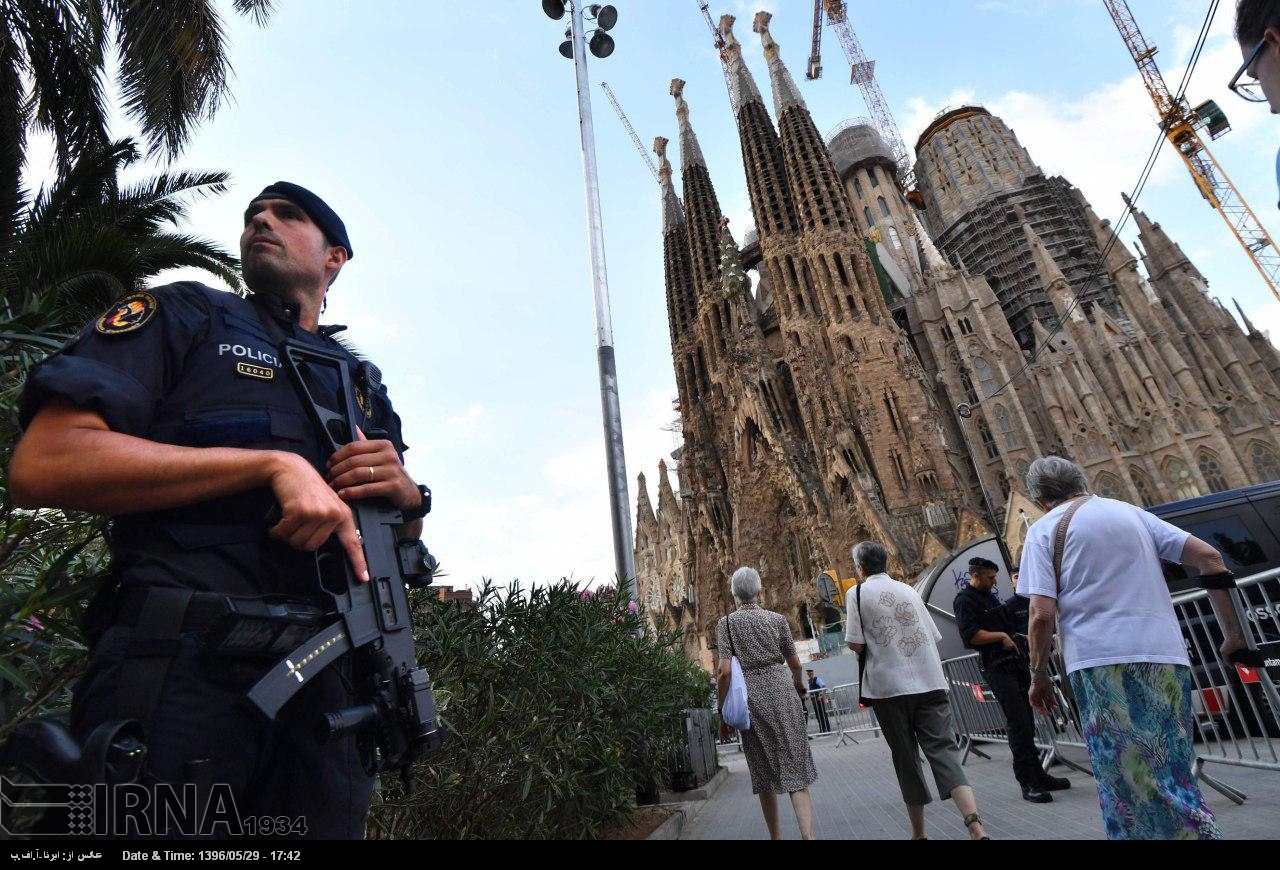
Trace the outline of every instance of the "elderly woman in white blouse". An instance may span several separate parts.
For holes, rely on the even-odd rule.
[[[789,622],[783,615],[763,609],[756,603],[762,586],[758,571],[743,566],[731,578],[731,590],[739,605],[736,612],[720,619],[715,630],[719,659],[719,708],[723,707],[731,676],[731,658],[737,657],[746,681],[751,728],[742,732],[742,741],[754,792],[758,795],[771,839],[779,839],[778,794],[789,794],[803,840],[813,839],[812,806],[808,789],[817,777],[807,737],[803,703],[807,690]]]

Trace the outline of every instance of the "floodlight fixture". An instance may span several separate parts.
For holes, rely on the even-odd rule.
[[[600,30],[609,31],[617,24],[618,18],[618,13],[616,7],[609,5],[594,4],[587,8]]]
[[[602,30],[597,30],[590,39],[589,44],[589,49],[593,56],[602,59],[608,58],[613,52],[615,48],[615,40]]]
[[[565,59],[573,59],[574,53],[572,40],[566,38],[559,46],[559,52]]]
[[[556,20],[563,18],[565,11],[565,0],[542,0],[542,8],[545,14],[550,18]]]

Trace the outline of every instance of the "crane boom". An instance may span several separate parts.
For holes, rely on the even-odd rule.
[[[1171,94],[1154,59],[1156,48],[1147,42],[1125,0],[1103,0],[1140,73],[1159,115],[1161,128],[1187,167],[1202,196],[1219,212],[1260,273],[1273,294],[1280,300],[1280,256],[1271,237],[1208,149],[1197,128],[1205,123],[1194,110],[1189,109],[1184,98]]]
[[[622,123],[636,148],[644,160],[655,180],[659,181],[658,169],[644,147],[642,142],[607,82],[602,82],[601,86],[614,110]]]
[[[814,14],[811,45],[811,54],[806,75],[807,79],[812,81],[820,78],[822,74],[821,55],[821,44],[823,21],[823,0],[814,0]]]
[[[824,0],[827,17],[836,33],[845,55],[851,67],[851,81],[859,86],[865,101],[875,123],[893,153],[898,169],[899,182],[905,192],[914,188],[914,175],[909,154],[883,92],[875,78],[875,63],[868,59],[848,19],[845,0]]]
[[[713,42],[720,55],[724,79],[732,110],[736,114],[738,108],[735,101],[729,73],[728,65],[724,53],[725,41],[710,12],[707,0],[696,0],[697,4],[704,19],[713,36]]]

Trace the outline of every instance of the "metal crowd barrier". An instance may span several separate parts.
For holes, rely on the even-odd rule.
[[[858,702],[860,683],[855,682],[826,688],[811,692],[805,702],[811,713],[810,719],[811,723],[817,718],[812,712],[812,705],[815,698],[821,699],[826,705],[829,729],[818,734],[834,734],[838,739],[836,745],[840,746],[847,742],[858,743],[853,735],[872,731],[876,737],[880,736],[880,727],[872,710],[861,706]]]
[[[971,754],[984,758],[990,758],[976,746],[980,743],[1007,743],[1007,723],[999,702],[983,676],[979,664],[979,656],[976,652],[943,661],[943,669],[950,688],[949,697],[960,744],[964,750],[961,764],[966,763]],[[1053,763],[1061,763],[1085,773],[1090,771],[1060,753],[1059,747],[1065,745],[1084,746],[1078,727],[1064,711],[1071,710],[1061,692],[1057,690],[1059,705],[1053,716],[1035,715],[1035,746],[1040,751],[1042,766],[1047,770]]]
[[[1280,585],[1280,568],[1241,579],[1230,595],[1251,647],[1262,649],[1271,667],[1250,668],[1222,661],[1218,651],[1223,637],[1205,591],[1199,590],[1176,595],[1173,603],[1186,640],[1191,667],[1192,703],[1197,749],[1196,773],[1205,783],[1239,804],[1247,797],[1242,791],[1205,774],[1203,768],[1206,763],[1280,771],[1280,704],[1275,677],[1268,671],[1280,667]]]
[[[1271,671],[1280,667],[1280,568],[1241,579],[1230,595],[1251,647],[1263,651],[1268,666],[1253,669],[1222,661],[1218,652],[1223,636],[1204,590],[1179,594],[1172,600],[1186,642],[1191,666],[1192,700],[1196,747],[1196,774],[1203,782],[1239,804],[1247,798],[1242,791],[1205,773],[1204,766],[1211,763],[1280,772],[1280,693]],[[943,661],[953,714],[967,761],[970,753],[986,757],[975,744],[1006,741],[1006,723],[999,704],[979,669],[977,652]],[[1036,712],[1036,744],[1046,768],[1056,761],[1085,772],[1090,772],[1061,753],[1063,747],[1087,750],[1079,715],[1056,653],[1049,664],[1058,706],[1047,716]]]

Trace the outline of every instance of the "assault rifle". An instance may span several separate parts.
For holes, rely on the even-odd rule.
[[[319,586],[332,600],[337,618],[274,665],[248,693],[249,700],[269,719],[274,719],[282,706],[320,672],[348,652],[353,655],[355,706],[327,713],[318,725],[322,739],[335,740],[354,734],[367,773],[399,770],[409,793],[414,790],[412,762],[442,744],[429,677],[417,663],[407,587],[421,588],[429,584],[438,564],[420,541],[398,541],[395,528],[405,522],[400,511],[383,499],[364,499],[351,503],[370,575],[367,583],[357,578],[342,547],[333,538],[315,554]],[[281,361],[330,454],[357,440],[358,419],[346,357],[291,339],[281,343]]]

